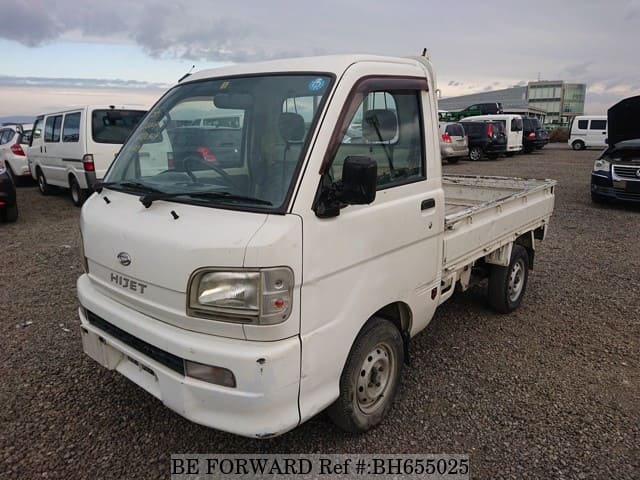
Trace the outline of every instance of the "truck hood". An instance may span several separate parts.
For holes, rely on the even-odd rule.
[[[608,121],[608,145],[613,146],[622,141],[640,138],[640,123],[638,119],[640,116],[640,96],[635,96],[624,99],[610,108],[607,113]]]
[[[106,189],[100,194],[95,194],[86,202],[81,214],[81,232],[91,281],[104,294],[136,310],[168,323],[192,330],[233,337],[245,337],[238,325],[213,326],[222,322],[185,319],[186,295],[189,278],[196,269],[209,266],[238,268],[243,266],[247,245],[268,218],[267,214],[234,211],[170,202],[156,201],[147,209],[140,203],[138,196]]]

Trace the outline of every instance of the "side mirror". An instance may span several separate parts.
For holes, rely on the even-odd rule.
[[[345,203],[354,205],[369,204],[375,200],[376,194],[377,164],[374,160],[369,157],[363,156],[350,156],[345,159],[343,167],[341,200]]]
[[[330,218],[340,215],[340,210],[348,205],[367,204],[372,203],[376,198],[377,163],[369,157],[361,156],[349,156],[344,161],[341,181],[333,182],[328,174],[323,174],[313,209],[319,218]]]

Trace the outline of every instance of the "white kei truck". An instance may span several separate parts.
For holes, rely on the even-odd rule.
[[[390,410],[413,337],[427,326],[439,305],[474,283],[488,279],[488,304],[504,314],[521,305],[538,240],[543,240],[554,205],[554,181],[482,176],[442,176],[439,150],[436,81],[430,61],[426,57],[402,58],[346,55],[283,60],[231,66],[193,74],[169,90],[140,122],[80,212],[85,273],[77,281],[83,350],[96,362],[125,376],[177,413],[198,424],[249,437],[266,438],[284,433],[326,409],[334,423],[350,432],[364,432],[378,425]]]

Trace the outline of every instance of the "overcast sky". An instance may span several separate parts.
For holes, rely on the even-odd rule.
[[[640,94],[640,0],[580,1],[548,0],[501,2],[481,1],[433,2],[425,0],[365,1],[336,0],[287,2],[280,0],[215,1],[211,0],[2,0],[0,19],[0,116],[39,113],[73,104],[110,102],[150,105],[195,63],[197,70],[225,64],[277,58],[338,53],[366,53],[403,56],[419,54],[423,47],[429,47],[443,97],[509,87],[538,79],[587,83],[586,113],[605,113],[607,108],[624,97]]]

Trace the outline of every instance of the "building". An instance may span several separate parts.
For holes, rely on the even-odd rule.
[[[515,86],[510,88],[460,96],[439,99],[439,110],[459,110],[471,105],[478,103],[497,102],[501,103],[505,113],[516,113],[529,116],[534,116],[544,121],[545,125],[566,126],[575,115],[583,115],[586,89],[586,84],[566,83],[562,81],[538,81],[529,82],[527,86]]]
[[[586,84],[567,83],[560,81],[537,81],[528,83],[528,99],[529,105],[539,108],[547,112],[545,124],[552,124],[567,125],[573,117],[584,114],[584,109],[586,90]]]

